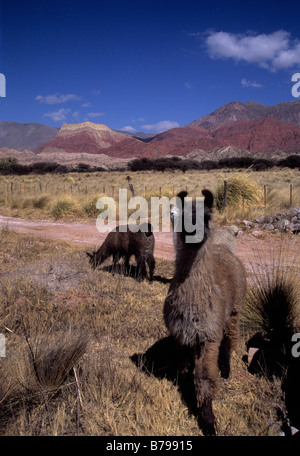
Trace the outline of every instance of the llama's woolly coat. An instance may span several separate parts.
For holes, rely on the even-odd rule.
[[[105,260],[111,256],[113,256],[114,265],[116,264],[120,258],[124,257],[126,267],[130,266],[129,265],[130,256],[135,256],[140,275],[145,276],[146,272],[145,268],[147,263],[149,267],[150,280],[152,280],[155,266],[154,251],[155,241],[151,224],[147,224],[147,231],[140,231],[136,232],[128,225],[124,227],[120,225],[110,232],[109,232],[105,240],[98,250],[91,254],[87,253],[90,259],[90,263],[94,268],[102,264]]]
[[[230,371],[230,359],[232,349],[236,348],[238,337],[238,321],[240,310],[246,290],[246,276],[244,268],[240,261],[225,244],[215,244],[210,224],[213,201],[213,196],[211,192],[203,189],[202,193],[205,197],[203,214],[204,230],[202,239],[196,237],[196,242],[189,244],[190,236],[198,233],[196,229],[187,237],[188,232],[185,228],[185,221],[191,219],[195,228],[197,205],[193,204],[191,210],[185,203],[186,192],[179,193],[178,197],[181,208],[173,212],[173,217],[180,217],[179,221],[182,229],[174,233],[174,242],[176,251],[175,272],[164,306],[164,319],[171,336],[175,339],[178,345],[179,376],[187,376],[186,368],[193,371],[195,393],[198,413],[198,421],[205,435],[215,435],[215,419],[212,408],[212,401],[215,395],[219,369],[223,378],[228,378]],[[190,359],[193,355],[193,363],[184,359]]]
[[[192,250],[178,255],[176,272],[165,302],[164,315],[166,325],[170,332],[181,345],[194,346],[197,337],[199,342],[212,341],[221,341],[222,337],[224,324],[233,313],[238,313],[244,296],[246,284],[245,273],[240,261],[229,249],[225,244],[213,245],[213,238],[209,237],[201,249],[196,252]],[[181,278],[186,275],[184,282]]]

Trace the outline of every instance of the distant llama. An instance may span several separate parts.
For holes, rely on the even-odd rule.
[[[173,211],[173,217],[180,217],[183,229],[177,233],[173,232],[176,251],[175,272],[164,306],[164,317],[166,326],[178,345],[178,355],[180,359],[180,375],[185,376],[193,374],[197,408],[198,422],[205,435],[215,435],[216,431],[215,419],[212,408],[212,401],[216,393],[218,372],[220,368],[222,378],[228,378],[230,373],[230,365],[231,351],[236,348],[238,337],[238,323],[240,310],[246,291],[246,277],[244,267],[240,261],[225,244],[213,244],[213,231],[210,226],[213,198],[212,192],[203,189],[204,203],[204,238],[198,243],[188,243],[186,236],[194,233],[187,233],[184,228],[184,221],[188,214],[184,199],[188,192],[180,192],[177,198],[179,208]],[[192,212],[192,222],[195,226],[196,214],[195,200],[193,201]]]
[[[107,259],[111,256],[113,257],[113,269],[120,259],[124,258],[124,264],[127,271],[129,268],[129,263],[131,256],[135,256],[137,267],[137,276],[142,279],[147,276],[146,265],[147,263],[149,270],[149,275],[150,281],[152,281],[155,267],[154,250],[155,242],[152,225],[148,223],[146,224],[142,224],[139,232],[133,232],[128,224],[126,227],[126,231],[120,231],[121,226],[116,227],[115,229],[109,232],[105,240],[98,250],[93,252],[92,254],[86,252],[89,258],[89,262],[94,269],[102,264]]]

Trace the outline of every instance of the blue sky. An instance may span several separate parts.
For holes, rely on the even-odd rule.
[[[36,122],[58,127],[65,123],[76,123],[88,120],[106,125],[114,129],[124,129],[128,131],[161,131],[178,126],[183,126],[229,102],[253,100],[268,105],[293,100],[291,76],[300,70],[300,0],[243,1],[161,0],[84,0],[0,0],[0,72],[6,77],[6,97],[0,98],[0,120],[23,122]]]

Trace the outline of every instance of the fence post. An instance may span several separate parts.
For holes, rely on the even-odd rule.
[[[222,212],[224,212],[226,207],[227,191],[227,180],[224,180],[224,190],[223,203]]]
[[[134,191],[133,184],[129,183],[129,187],[132,195],[133,198],[134,196]]]
[[[244,210],[245,194],[245,185],[243,184],[242,200],[242,212],[244,218]]]

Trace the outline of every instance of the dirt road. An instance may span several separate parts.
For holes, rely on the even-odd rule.
[[[81,222],[52,221],[44,220],[33,221],[10,217],[0,216],[0,228],[42,237],[70,241],[85,244],[90,244],[92,248],[101,245],[108,232],[113,226],[107,226],[107,232],[101,234],[97,229],[95,221]],[[261,238],[245,232],[240,232],[236,239],[236,255],[242,260],[245,265],[253,264],[257,259],[257,254],[266,261],[272,261],[271,257],[273,250],[281,245],[283,238],[279,236],[265,235]],[[171,231],[167,233],[159,232],[155,234],[155,251],[154,253],[157,258],[174,259],[175,255]],[[291,237],[286,237],[284,242],[293,255],[292,261],[294,261],[294,256],[298,251],[298,259],[300,256],[300,240],[298,234]]]
[[[30,220],[26,220],[19,218],[0,216],[0,229],[4,229],[22,233],[40,236],[45,238],[49,238],[70,241],[85,244],[91,244],[93,247],[100,246],[107,234],[114,226],[107,225],[107,231],[104,233],[97,230],[95,221],[81,222],[63,222],[43,220],[34,221]],[[171,233],[155,233],[156,244],[155,247],[155,256],[160,258],[173,259],[174,255],[173,242]]]

